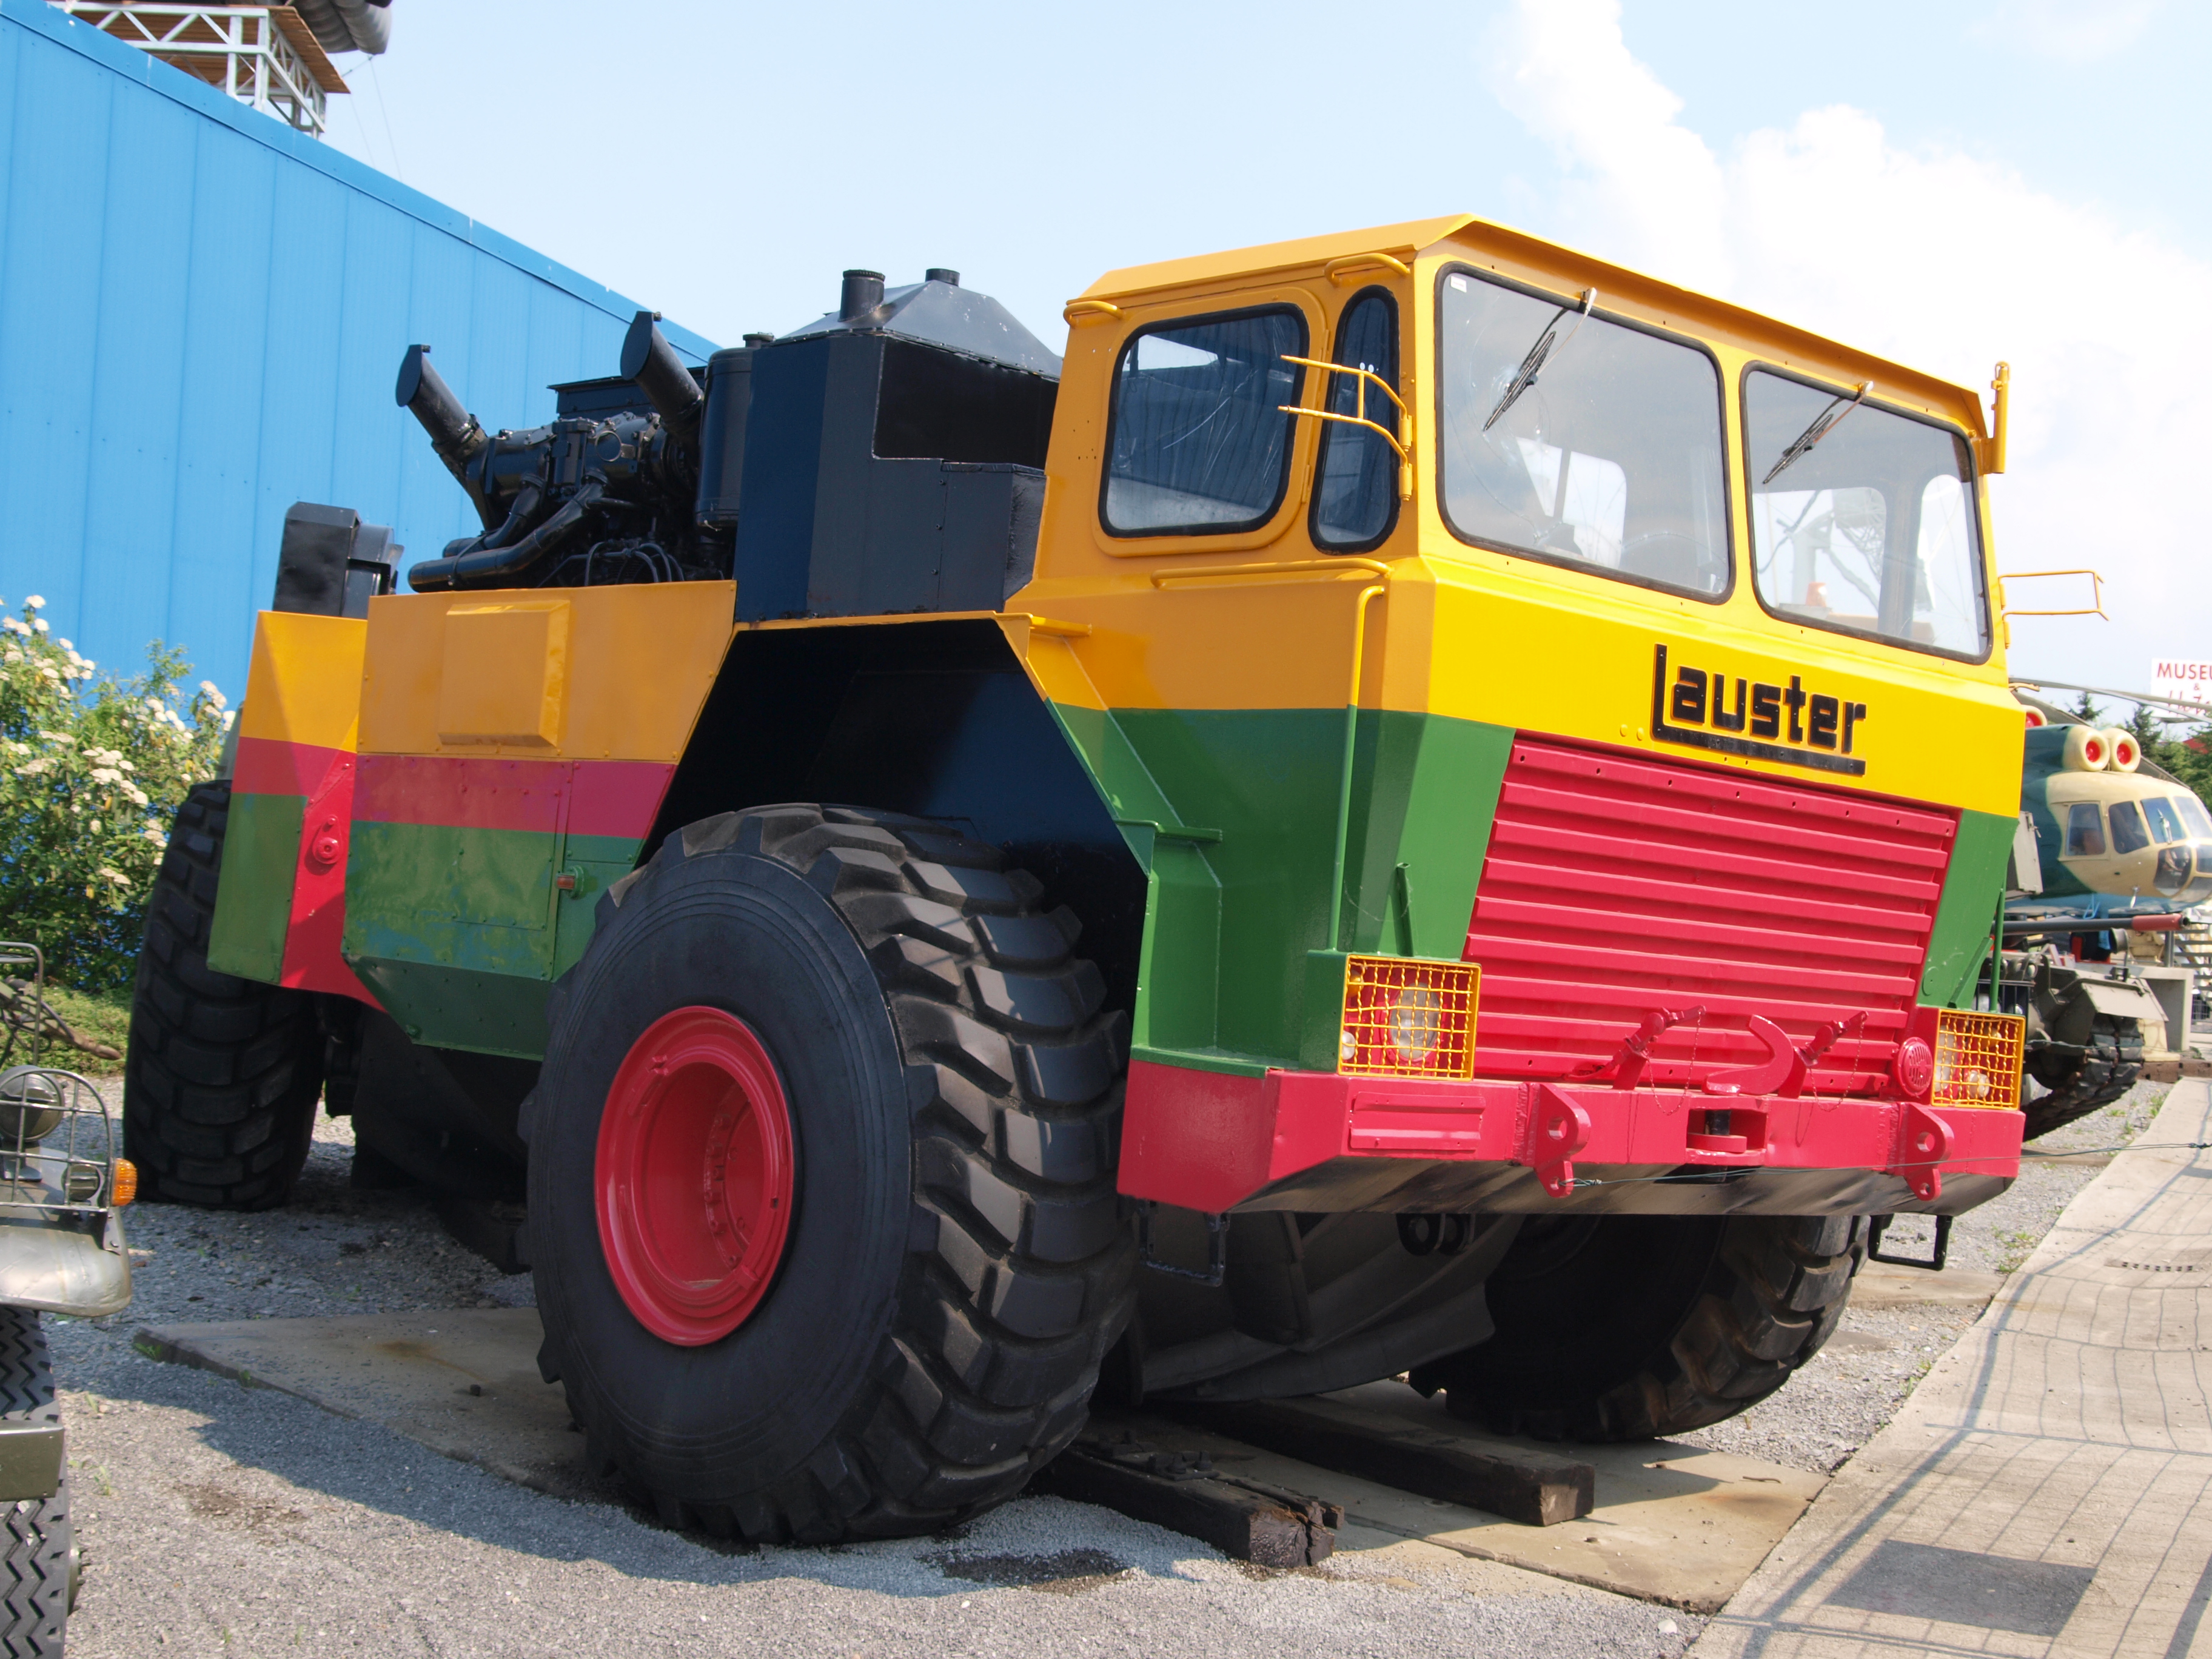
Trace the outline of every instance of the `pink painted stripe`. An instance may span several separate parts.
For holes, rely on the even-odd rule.
[[[573,834],[641,838],[648,832],[674,769],[673,764],[635,762],[583,762],[487,757],[364,755],[353,808],[355,821],[552,833],[562,826],[565,802],[568,830]]]
[[[676,769],[673,763],[605,761],[578,763],[568,827],[569,834],[642,838],[649,833]]]
[[[233,788],[236,794],[311,796],[329,775],[332,764],[348,753],[341,750],[273,739],[240,737],[234,767]]]

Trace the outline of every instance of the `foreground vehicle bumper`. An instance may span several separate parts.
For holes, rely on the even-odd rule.
[[[1932,1107],[1907,1101],[1770,1095],[1715,1097],[1677,1088],[1621,1090],[1541,1083],[1406,1079],[1272,1070],[1257,1076],[1208,1072],[1139,1060],[1130,1065],[1119,1188],[1127,1195],[1217,1214],[1235,1210],[1572,1212],[1595,1213],[1960,1213],[1997,1194],[2017,1176],[2025,1118],[2019,1110]]]

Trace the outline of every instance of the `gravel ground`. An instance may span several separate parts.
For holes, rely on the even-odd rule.
[[[531,1304],[528,1276],[505,1277],[447,1237],[421,1194],[353,1191],[350,1125],[325,1119],[293,1204],[272,1214],[233,1215],[150,1205],[129,1214],[137,1300],[107,1322],[51,1322],[88,1570],[70,1644],[78,1659],[153,1653],[542,1656],[612,1643],[622,1654],[1128,1653],[1426,1654],[1444,1650],[1524,1656],[1676,1656],[1703,1628],[1697,1618],[1413,1544],[1290,1574],[1251,1570],[1164,1531],[1060,1499],[1023,1499],[948,1537],[835,1549],[734,1553],[656,1528],[619,1504],[569,1504],[519,1488],[368,1424],[137,1355],[129,1335],[145,1323]],[[1881,1427],[1923,1373],[1977,1315],[1970,1310],[1926,1306],[1850,1312],[1825,1351],[1768,1404],[1686,1440],[1773,1462],[1831,1472]],[[2106,1158],[2035,1164],[2004,1196],[1960,1219],[1950,1260],[1966,1269],[2012,1271]],[[2038,1144],[2045,1152],[2124,1144],[2146,1125],[2165,1091],[2142,1085],[2124,1101]],[[1925,1250],[1927,1224],[1900,1222],[1887,1242],[1903,1253]]]
[[[1979,1309],[1931,1305],[1846,1310],[1838,1329],[1821,1352],[1771,1399],[1735,1419],[1680,1438],[1692,1443],[1790,1467],[1831,1474],[1886,1425],[1921,1377],[1979,1316]],[[2024,1162],[2021,1177],[2000,1197],[1955,1219],[1946,1256],[1949,1267],[1973,1272],[2008,1273],[2024,1263],[2070,1200],[2110,1161],[2110,1154],[2058,1158],[2049,1154],[2125,1145],[2140,1134],[2165,1098],[2168,1085],[2140,1083],[2118,1102],[2033,1142],[2029,1151],[2049,1160]],[[1883,1253],[1925,1258],[1932,1250],[1933,1218],[1905,1217],[1887,1230]]]
[[[123,1335],[149,1324],[535,1304],[529,1275],[505,1276],[447,1236],[420,1190],[355,1191],[349,1183],[353,1143],[349,1120],[324,1118],[291,1202],[276,1211],[242,1215],[152,1203],[127,1212],[126,1233],[134,1254],[134,1303],[129,1310],[109,1322]],[[119,1084],[106,1091],[119,1108]]]
[[[505,1278],[448,1239],[419,1194],[351,1191],[349,1124],[325,1119],[292,1205],[270,1214],[233,1215],[153,1205],[128,1212],[131,1244],[142,1253],[134,1308],[107,1322],[50,1321],[87,1570],[70,1644],[76,1659],[146,1655],[423,1654],[450,1659],[529,1659],[597,1650],[623,1655],[1242,1655],[1262,1649],[1284,1656],[1510,1654],[1519,1659],[1674,1659],[1704,1626],[1692,1616],[1414,1543],[1335,1559],[1321,1569],[1276,1573],[1229,1562],[1192,1540],[1107,1511],[1051,1498],[1022,1499],[949,1536],[824,1550],[732,1551],[651,1526],[623,1505],[556,1500],[438,1455],[374,1424],[341,1419],[295,1399],[144,1358],[129,1343],[143,1324],[530,1303],[528,1276]]]

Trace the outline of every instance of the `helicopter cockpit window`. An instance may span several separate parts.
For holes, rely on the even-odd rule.
[[[2074,803],[2069,809],[2065,857],[2104,856],[2105,841],[2100,810],[2095,803]]]
[[[2170,843],[2185,839],[2186,834],[2172,802],[2164,797],[2152,796],[2145,799],[2142,805],[2153,836],[2160,843]]]
[[[2175,796],[2175,802],[2190,830],[2200,839],[2212,842],[2212,814],[2209,814],[2199,799],[2192,793]]]
[[[1702,349],[1595,314],[1594,303],[1528,293],[1471,272],[1452,271],[1440,289],[1442,502],[1449,526],[1462,541],[1621,580],[1717,600],[1731,587],[1718,370]]]
[[[1813,385],[1771,371],[1754,370],[1745,376],[1746,461],[1750,477],[1755,586],[1765,607],[1784,619],[1978,660],[1989,649],[1988,615],[1966,440],[1952,429],[1875,404],[1862,389]]]
[[[2111,805],[2109,813],[2113,850],[2116,854],[2126,854],[2142,850],[2152,844],[2135,802],[2120,800]]]
[[[1283,307],[1179,321],[1140,331],[1124,346],[1115,373],[1101,518],[1109,532],[1120,536],[1225,533],[1256,528],[1272,518],[1284,494],[1291,449],[1292,418],[1282,407],[1297,404],[1303,371],[1283,359],[1306,352],[1305,319],[1296,309]]]

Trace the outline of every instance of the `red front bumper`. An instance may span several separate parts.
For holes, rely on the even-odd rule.
[[[1568,1200],[1599,1169],[1606,1180],[1650,1179],[1612,1173],[1625,1170],[1831,1171],[1891,1178],[1873,1188],[1861,1180],[1846,1202],[1863,1208],[1884,1188],[1912,1209],[1941,1208],[1944,1177],[1974,1177],[1981,1197],[2017,1176],[2025,1116],[2017,1110],[1929,1107],[1903,1100],[1778,1096],[1711,1097],[1685,1090],[1361,1077],[1272,1070],[1258,1077],[1200,1071],[1139,1060],[1130,1065],[1118,1184],[1123,1194],[1212,1213],[1224,1212],[1281,1188],[1314,1188],[1298,1178],[1338,1161],[1417,1160],[1423,1165],[1492,1165],[1522,1171],[1510,1207],[1526,1208],[1530,1197]],[[1391,1201],[1395,1183],[1348,1177],[1335,1185],[1371,1197],[1350,1207],[1437,1207],[1437,1204]],[[1332,1208],[1330,1202],[1298,1202],[1294,1207]]]

